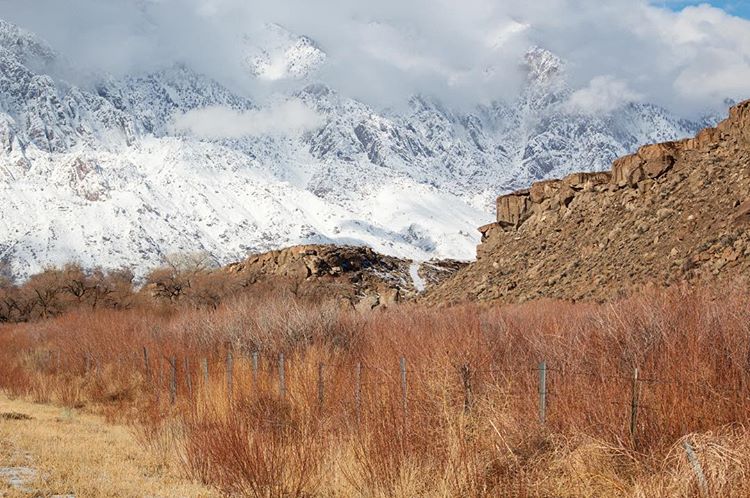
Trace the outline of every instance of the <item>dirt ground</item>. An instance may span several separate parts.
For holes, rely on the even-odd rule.
[[[0,497],[26,497],[30,496],[57,497],[210,497],[219,496],[214,491],[181,478],[174,465],[165,462],[165,458],[139,445],[132,431],[128,427],[106,423],[101,417],[70,409],[10,399],[0,393]]]

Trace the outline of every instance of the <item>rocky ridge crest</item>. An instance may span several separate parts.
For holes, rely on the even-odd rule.
[[[667,286],[682,282],[750,275],[750,100],[731,107],[728,118],[713,128],[704,129],[693,138],[640,147],[636,153],[617,159],[609,172],[575,173],[558,180],[543,181],[497,199],[497,222],[481,227],[482,241],[478,248],[476,261],[427,294],[427,300],[435,303],[472,300],[516,302],[539,298],[582,299],[603,300],[625,295],[645,286]]]

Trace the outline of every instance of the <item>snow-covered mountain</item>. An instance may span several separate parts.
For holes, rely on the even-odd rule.
[[[303,79],[309,77],[327,61],[327,54],[310,38],[303,36],[296,36],[278,24],[266,24],[265,30],[252,36],[245,36],[246,55],[244,62],[251,74],[260,79],[272,81],[287,79]]]
[[[574,90],[566,85],[564,62],[545,50],[532,48],[526,56],[527,86],[516,101],[477,107],[470,112],[455,111],[426,96],[413,96],[406,112],[383,111],[348,97],[315,80],[316,70],[326,63],[326,54],[315,42],[272,24],[261,45],[248,39],[246,66],[258,78],[299,80],[298,90],[274,97],[276,104],[295,101],[313,110],[320,119],[314,129],[284,131],[276,127],[243,138],[207,139],[174,129],[174,117],[202,109],[222,109],[268,117],[274,112],[183,65],[117,79],[107,76],[90,77],[87,85],[68,84],[72,71],[63,58],[32,33],[0,21],[0,259],[9,259],[16,274],[23,277],[48,265],[76,261],[86,266],[130,267],[142,272],[161,263],[165,254],[181,251],[209,251],[220,264],[242,259],[248,253],[300,243],[366,244],[384,253],[416,259],[439,257],[472,259],[478,239],[475,228],[493,219],[495,195],[542,178],[561,176],[571,171],[607,169],[613,159],[641,145],[691,135],[706,124],[683,120],[652,104],[628,103],[606,114],[588,115],[567,105]]]

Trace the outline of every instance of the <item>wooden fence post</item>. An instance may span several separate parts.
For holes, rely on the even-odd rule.
[[[282,400],[285,399],[286,392],[285,379],[285,362],[284,353],[280,353],[279,358],[279,393]]]
[[[227,391],[229,400],[232,401],[233,397],[233,359],[232,350],[228,350],[226,358],[226,375]]]
[[[201,368],[203,376],[204,384],[204,389],[208,389],[209,379],[209,373],[208,362],[207,358],[202,358],[201,363]]]
[[[170,367],[170,404],[174,405],[176,401],[177,389],[177,370],[176,359],[174,356],[169,359]]]
[[[544,425],[546,421],[546,408],[547,394],[546,379],[547,369],[546,362],[542,361],[539,365],[539,419],[541,424]]]
[[[635,368],[634,371],[632,383],[632,387],[630,427],[630,434],[634,441],[635,439],[637,427],[638,405],[639,399],[639,389],[638,378],[639,372],[638,368]]]
[[[191,374],[189,357],[186,356],[184,359],[184,369],[186,381],[186,386],[188,390],[188,394],[191,399],[193,396],[192,378]]]
[[[362,366],[361,362],[357,362],[355,369],[355,409],[357,425],[360,425],[361,419],[361,394]]]
[[[407,412],[407,403],[408,389],[407,382],[406,361],[405,357],[401,357],[400,360],[401,384],[402,390],[402,408],[405,416]]]
[[[464,413],[470,413],[473,401],[473,395],[471,383],[471,373],[470,368],[468,364],[464,364],[461,368],[461,374],[464,393]]]
[[[686,452],[687,457],[696,477],[702,496],[708,496],[708,487],[706,478],[701,465],[688,439],[683,441],[683,446]]]
[[[324,365],[321,361],[318,365],[318,382],[317,386],[318,390],[317,394],[318,396],[318,407],[322,408],[324,401]]]

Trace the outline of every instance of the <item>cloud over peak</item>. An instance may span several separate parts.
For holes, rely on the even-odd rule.
[[[422,0],[367,2],[356,0],[285,0],[277,2],[254,0],[65,0],[0,0],[0,15],[38,33],[72,59],[113,73],[143,71],[175,61],[184,62],[254,97],[305,83],[291,78],[256,78],[247,70],[247,45],[242,41],[248,37],[263,44],[267,25],[273,23],[314,40],[325,54],[325,62],[313,76],[349,95],[376,105],[393,105],[416,93],[431,94],[453,104],[470,104],[512,97],[526,77],[519,62],[530,46],[544,47],[567,61],[567,74],[577,91],[573,104],[586,109],[607,109],[609,100],[643,98],[689,115],[720,106],[726,98],[750,98],[750,22],[708,5],[688,7],[678,12],[640,0],[539,0],[532,2],[498,2],[491,0]]]
[[[323,117],[298,99],[291,99],[278,104],[256,110],[240,111],[221,106],[214,106],[191,110],[173,117],[172,130],[179,134],[188,134],[205,139],[237,139],[249,136],[276,135],[293,135],[313,130],[321,126],[324,121]]]

